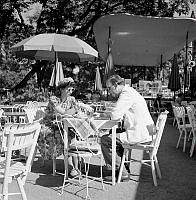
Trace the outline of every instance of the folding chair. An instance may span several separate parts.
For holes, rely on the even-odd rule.
[[[191,106],[187,106],[186,108],[189,120],[191,127],[191,134],[189,135],[192,135],[192,142],[190,152],[190,157],[192,157],[196,143],[196,120],[195,113],[195,109],[193,105],[189,105]]]
[[[38,110],[38,104],[34,102],[28,101],[24,106],[23,108],[27,116],[28,122],[31,123],[35,120],[36,114],[36,113]]]
[[[129,168],[132,161],[139,161],[137,160],[133,160],[131,159],[127,160],[125,159],[131,156],[129,156],[130,150],[135,149],[142,150],[149,154],[149,159],[147,160],[140,160],[141,163],[147,165],[151,167],[154,185],[157,186],[156,171],[157,169],[157,173],[160,179],[161,177],[161,173],[158,162],[157,155],[157,154],[162,136],[166,121],[167,117],[168,111],[166,111],[159,114],[156,124],[156,133],[153,137],[153,139],[151,143],[146,143],[126,144],[122,144],[124,151],[120,167],[119,174],[117,182],[120,183],[122,174],[124,163],[129,163]],[[150,165],[148,164],[149,162],[150,164]]]
[[[56,122],[58,126],[61,133],[62,138],[64,138],[63,134],[64,124],[65,120],[74,130],[75,134],[75,139],[73,143],[69,145],[68,154],[71,156],[75,156],[83,160],[87,160],[85,164],[85,174],[84,176],[81,172],[78,177],[65,179],[67,178],[66,177],[64,173],[64,179],[61,194],[62,194],[66,183],[76,178],[79,178],[79,184],[82,177],[86,178],[86,195],[85,199],[90,199],[89,192],[89,183],[92,181],[96,180],[100,180],[102,185],[102,189],[104,190],[104,187],[102,174],[103,158],[101,150],[101,147],[99,143],[99,134],[96,128],[93,124],[90,119],[87,118],[79,119],[69,115],[64,115],[64,116],[57,115],[56,120]],[[100,158],[100,177],[95,177],[89,176],[90,162],[93,157],[97,157]],[[64,152],[65,160],[66,158],[66,153],[68,152]],[[81,171],[81,162],[80,164],[80,173]],[[58,119],[59,117],[60,116],[60,120]]]
[[[190,134],[191,128],[191,124],[189,123],[187,123],[186,117],[185,110],[184,106],[175,106],[173,107],[174,109],[174,114],[177,122],[177,126],[179,131],[179,135],[177,143],[176,148],[178,148],[180,143],[181,139],[183,139],[183,152],[185,152],[186,148],[186,144],[188,137],[189,132]]]
[[[5,128],[3,133],[2,140],[1,152],[5,152],[5,158],[7,159],[1,159],[3,160],[0,164],[0,180],[3,184],[2,189],[1,196],[3,200],[7,200],[9,195],[16,195],[20,194],[21,195],[23,200],[27,200],[26,194],[24,189],[24,185],[26,181],[27,176],[31,169],[31,167],[35,153],[35,150],[37,142],[38,137],[40,132],[41,126],[39,123],[35,123],[31,124],[18,126],[19,125],[13,125]],[[24,148],[29,148],[29,150],[28,157],[25,163],[20,162],[12,160],[12,151],[14,151],[23,149]],[[9,183],[11,183],[14,179],[16,180],[19,188],[20,193],[9,193]]]
[[[171,103],[173,114],[173,121],[172,125],[175,126],[177,126],[177,122],[175,110],[175,104],[176,103],[172,102]]]

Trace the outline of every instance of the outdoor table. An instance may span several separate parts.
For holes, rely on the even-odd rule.
[[[116,129],[119,123],[119,121],[103,119],[103,121],[100,117],[100,119],[95,119],[93,120],[93,124],[96,126],[97,130],[108,130],[112,129],[112,185],[115,185],[115,173],[116,155]],[[68,161],[67,163],[68,155],[68,128],[73,126],[68,122],[67,118],[63,118],[64,128],[64,150],[65,154],[64,155],[65,173],[66,178],[68,178]],[[53,173],[55,173],[55,167],[53,164]],[[75,120],[83,120],[80,118],[75,118]]]

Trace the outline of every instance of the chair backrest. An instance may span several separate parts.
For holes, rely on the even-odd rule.
[[[190,122],[193,132],[196,126],[196,122],[195,119],[196,121],[195,113],[195,109],[193,105],[188,105],[190,106],[186,106],[186,108],[189,120],[189,121]]]
[[[178,129],[185,128],[186,128],[185,114],[185,110],[184,106],[172,106],[173,108],[174,116],[177,122]]]
[[[2,140],[2,144],[1,151],[6,153],[6,159],[5,172],[4,179],[8,179],[9,175],[11,161],[12,151],[16,150],[20,150],[25,148],[29,148],[29,151],[27,160],[25,165],[26,167],[26,172],[30,171],[33,160],[35,149],[40,131],[41,127],[42,126],[38,123],[32,123],[34,124],[16,125],[11,125],[6,127],[3,132]]]
[[[167,118],[167,114],[170,112],[167,111],[163,111],[165,112],[161,112],[158,117],[156,124],[156,127],[157,131],[156,136],[153,142],[154,143],[154,147],[156,148],[153,149],[153,153],[157,153],[160,143],[164,129]]]
[[[91,136],[97,135],[97,130],[93,123],[91,121],[88,117],[81,118],[75,117],[71,115],[63,115],[61,120],[64,120],[62,119],[66,118],[67,122],[73,127],[76,133],[81,140],[85,140]]]
[[[56,114],[56,122],[57,124],[62,137],[63,139],[63,134],[62,132],[64,127],[64,123],[68,123],[73,129],[71,130],[75,132],[75,140],[71,141],[70,145],[69,143],[69,148],[73,150],[81,151],[85,151],[93,153],[97,153],[100,149],[99,140],[99,136],[98,131],[95,126],[90,119],[86,118],[81,118],[75,117],[71,115],[62,115]]]
[[[13,104],[15,105],[6,106],[2,109],[4,109],[4,117],[3,115],[5,123],[6,124],[15,124],[26,123],[26,115],[24,110],[23,109],[23,105],[21,104]]]

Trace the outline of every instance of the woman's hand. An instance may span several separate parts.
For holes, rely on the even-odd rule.
[[[57,106],[59,103],[59,101],[57,97],[55,96],[51,96],[49,100],[50,100],[51,103],[55,106]]]
[[[93,109],[90,105],[82,103],[83,102],[79,102],[78,104],[80,108],[81,108],[88,112],[93,112]]]

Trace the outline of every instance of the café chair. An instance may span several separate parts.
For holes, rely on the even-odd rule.
[[[27,116],[28,122],[31,123],[34,121],[38,108],[37,104],[33,103],[35,102],[28,101],[24,106],[23,108]]]
[[[3,130],[2,123],[2,119],[5,121],[5,116],[6,117],[4,114],[4,110],[0,108],[0,132]],[[0,134],[0,135],[1,135],[2,134]],[[3,118],[4,118],[4,119],[3,119]]]
[[[186,108],[189,120],[191,127],[192,142],[190,150],[190,157],[194,156],[193,155],[194,150],[196,143],[196,120],[194,106],[193,108],[190,104],[190,106],[187,106]]]
[[[90,199],[89,192],[89,184],[91,181],[95,181],[99,180],[101,182],[102,188],[104,191],[103,176],[102,174],[103,158],[99,141],[99,135],[98,131],[89,118],[79,118],[79,119],[71,115],[64,115],[62,116],[58,114],[56,116],[56,122],[58,126],[61,133],[62,138],[65,143],[64,138],[63,132],[65,124],[69,124],[74,130],[75,136],[75,141],[70,144],[68,144],[68,151],[64,152],[64,159],[67,159],[67,156],[74,156],[78,157],[81,162],[80,163],[79,167],[81,172],[81,167],[82,161],[86,161],[84,164],[84,175],[81,173],[77,177],[67,179],[66,175],[67,171],[66,166],[65,168],[64,179],[61,192],[62,195],[66,182],[70,182],[74,179],[78,178],[79,182],[83,178],[87,179],[86,180],[86,195],[85,199]],[[95,177],[89,176],[90,165],[92,157],[96,157],[100,159],[100,177]]]
[[[173,114],[172,112],[173,117],[173,121],[172,125],[175,127],[177,127],[177,121],[175,111],[175,106],[179,106],[175,104],[176,103],[172,101],[171,103],[172,109]]]
[[[11,106],[4,111],[4,115],[6,116],[5,119],[5,124],[15,124],[26,123],[26,115],[24,110],[23,109],[23,105],[19,104],[14,104],[16,105]]]
[[[129,163],[129,167],[132,161],[136,161],[151,167],[152,174],[154,185],[157,186],[156,170],[159,178],[162,178],[160,168],[158,163],[157,154],[162,136],[167,118],[168,111],[165,111],[159,114],[156,124],[156,131],[155,135],[152,136],[152,142],[144,143],[129,144],[127,143],[122,144],[122,145],[124,149],[123,155],[120,167],[118,178],[117,182],[119,183],[121,180],[122,175],[123,167],[125,163]],[[130,154],[130,150],[133,150],[131,149],[136,149],[141,150],[145,152],[149,155],[149,159],[136,160],[132,160]],[[126,159],[126,158],[131,158],[127,160]]]
[[[24,188],[27,176],[31,169],[31,167],[35,153],[36,146],[38,137],[40,132],[41,126],[39,123],[32,123],[34,124],[19,125],[21,126],[16,125],[8,126],[4,129],[2,138],[1,153],[4,152],[5,154],[5,159],[2,159],[0,163],[0,181],[2,184],[2,189],[1,194],[0,194],[3,200],[7,200],[9,195],[21,195],[21,196],[23,200],[27,200],[27,197]],[[26,161],[27,162],[22,162],[16,161],[12,159],[12,152],[17,150],[21,150],[24,148],[28,148],[29,150],[28,157]],[[9,184],[14,180],[16,180],[19,189],[19,193],[10,193],[8,189],[9,189]]]
[[[188,134],[191,134],[191,126],[190,121],[189,123],[186,119],[185,107],[183,106],[175,106],[173,107],[174,109],[174,114],[177,122],[177,126],[179,131],[179,136],[177,142],[176,148],[179,148],[180,142],[183,138],[183,152],[185,152],[186,148],[186,143],[188,138]]]

